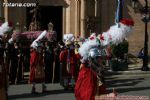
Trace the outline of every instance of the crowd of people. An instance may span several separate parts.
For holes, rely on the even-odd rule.
[[[42,92],[46,92],[46,84],[44,83],[59,82],[63,86],[65,90],[72,88],[71,89],[75,90],[75,96],[77,100],[96,100],[95,95],[108,94],[103,96],[110,97],[116,96],[116,92],[108,93],[104,84],[103,79],[103,73],[104,69],[102,63],[103,60],[106,56],[102,48],[105,48],[112,44],[117,44],[123,41],[123,39],[127,36],[131,29],[134,24],[132,20],[127,19],[123,19],[121,22],[111,27],[108,31],[98,35],[94,32],[87,40],[86,38],[82,44],[78,44],[79,40],[75,40],[75,37],[72,33],[64,34],[63,41],[49,41],[49,39],[44,39],[46,35],[47,35],[49,31],[43,31],[32,41],[27,42],[27,44],[23,44],[18,41],[14,41],[12,37],[8,43],[4,42],[2,37],[1,40],[1,62],[4,62],[5,66],[5,70],[8,75],[11,84],[16,84],[24,80],[24,73],[25,68],[29,68],[30,74],[28,83],[33,84],[32,89],[32,93],[36,93],[36,83],[42,83]],[[4,33],[6,31],[0,31]],[[52,30],[52,28],[49,29]]]
[[[19,84],[25,82],[24,75],[25,72],[28,71],[30,72],[29,77],[28,83],[34,84],[33,85],[32,92],[35,93],[35,84],[38,83],[42,83],[43,91],[43,92],[46,91],[46,87],[45,83],[51,83],[58,82],[62,83],[61,85],[65,87],[67,90],[68,85],[72,82],[72,88],[74,87],[76,78],[77,78],[77,74],[79,70],[79,57],[78,59],[75,53],[79,47],[79,45],[77,41],[69,41],[64,39],[64,41],[55,41],[54,37],[50,42],[48,37],[48,39],[42,39],[48,32],[52,32],[54,31],[49,31],[53,29],[52,28],[48,28],[49,30],[47,31],[43,31],[37,36],[35,40],[31,42],[30,40],[18,41],[20,37],[15,34],[19,32],[18,24],[17,23],[17,28],[14,29],[12,36],[16,36],[14,38],[8,39],[12,41],[0,43],[3,45],[3,52],[1,52],[2,56],[4,57],[3,60],[5,62],[5,66],[7,71],[8,79],[8,83],[11,84]],[[53,27],[51,22],[47,25],[50,27]],[[68,70],[68,67],[65,68],[65,65],[70,66]],[[78,63],[78,67],[74,65]]]

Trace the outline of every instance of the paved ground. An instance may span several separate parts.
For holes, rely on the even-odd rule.
[[[39,84],[36,86],[38,94],[31,94],[31,85],[26,84],[24,85],[12,85],[10,86],[8,94],[9,94],[9,100],[66,100],[67,97],[67,100],[75,100],[73,91],[69,90],[71,91],[64,91],[62,87],[58,84],[47,84],[47,86],[48,92],[46,93],[41,93],[42,89],[41,91],[41,84]]]
[[[149,86],[150,80],[150,74],[142,74],[136,75],[130,74],[128,75],[119,75],[107,76],[106,79],[106,83],[109,88],[107,89],[110,91],[112,91],[113,87],[119,94],[119,95],[124,96],[149,96],[150,98],[150,84]],[[10,86],[8,94],[9,94],[9,100],[75,100],[75,99],[73,91],[64,91],[62,87],[58,84],[47,84],[48,88],[48,92],[43,94],[41,92],[41,84],[38,84],[37,87],[38,94],[34,94],[34,95],[30,93],[31,89],[31,85],[26,84],[24,85],[12,85]]]
[[[112,71],[108,69],[106,79],[106,84],[108,88],[106,88],[110,91],[112,91],[113,87],[119,94],[119,95],[132,96],[149,96],[150,98],[150,84],[149,86],[150,80],[150,71],[144,72],[146,71],[141,71],[140,69],[142,65],[143,64],[130,64],[129,67],[128,71],[124,71],[112,72]],[[9,97],[9,100],[75,100],[74,94],[73,91],[64,91],[62,87],[58,84],[47,84],[47,86],[48,92],[43,94],[41,92],[41,86],[39,83],[37,86],[37,91],[40,93],[36,94],[31,94],[31,85],[27,84],[23,84],[21,85],[10,85],[8,93]],[[136,100],[138,100],[137,98]]]

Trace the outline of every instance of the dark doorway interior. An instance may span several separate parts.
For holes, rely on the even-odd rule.
[[[48,23],[51,22],[53,23],[54,27],[54,31],[58,32],[57,33],[57,39],[58,41],[62,40],[62,14],[63,16],[62,12],[63,10],[62,8],[64,7],[60,6],[39,6],[39,13],[40,11],[39,15],[36,16],[38,17],[36,17],[39,22],[40,22],[41,26],[41,30],[45,30],[46,29],[47,31],[48,27]],[[55,77],[54,82],[58,82],[59,80],[59,50],[56,51],[56,52],[58,51],[58,54],[56,53],[57,54],[55,60],[56,61],[55,64],[56,62],[55,69]],[[28,28],[30,23],[32,20],[33,14],[29,12],[32,11],[30,10],[34,8],[27,8],[26,12],[27,14],[27,20],[26,18],[27,24],[27,28]]]
[[[52,22],[54,26],[54,29],[57,33],[57,38],[58,42],[60,40],[62,40],[62,6],[42,6],[38,7],[40,8],[40,15],[36,16],[39,18],[36,18],[40,21],[41,25],[41,30],[43,30],[47,29],[47,26],[49,22]],[[32,19],[33,14],[30,13],[30,10],[34,8],[27,8],[27,27],[28,27]]]

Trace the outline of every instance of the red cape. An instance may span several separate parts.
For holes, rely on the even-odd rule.
[[[95,100],[95,96],[97,91],[97,76],[95,72],[90,68],[86,67],[86,65],[84,64],[81,69],[79,73],[79,74],[75,87],[75,92],[76,100]],[[107,88],[103,85],[99,87],[99,92],[100,94],[104,94],[107,93],[106,89]]]
[[[77,65],[76,65],[78,60],[79,60],[77,56],[74,51],[75,50],[70,50],[70,62],[71,68],[69,73],[67,70],[67,64],[64,68],[63,66],[63,76],[68,77],[66,76],[70,76],[70,75],[75,77],[76,78],[77,77],[77,73],[75,69],[76,69]],[[67,59],[68,54],[68,50],[66,49],[62,51],[61,52],[59,57],[60,61],[60,62],[65,63],[67,63],[68,57]]]
[[[43,61],[40,54],[35,51],[37,50],[33,50],[31,53],[30,58],[30,75],[29,79],[30,83],[35,83],[33,82],[39,83],[40,82],[44,82],[45,78],[44,80],[45,77],[42,75],[44,74],[43,70],[44,72],[43,67],[44,69]],[[36,71],[40,72],[39,71],[43,74],[40,74],[41,76],[38,75],[37,77]]]

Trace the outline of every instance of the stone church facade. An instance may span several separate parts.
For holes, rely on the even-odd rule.
[[[64,33],[71,33],[75,34],[75,37],[79,35],[83,37],[87,37],[89,36],[91,32],[95,32],[99,34],[103,32],[108,30],[110,26],[114,24],[115,20],[115,13],[117,5],[117,0],[37,0],[42,10],[41,11],[41,16],[45,16],[46,17],[42,17],[44,22],[43,25],[49,23],[49,21],[52,21],[56,27],[54,27],[60,36],[59,39],[61,39]],[[132,0],[124,0],[123,13],[123,17],[132,18],[135,22],[135,26],[133,32],[133,34],[128,38],[129,44],[129,53],[132,53],[137,54],[139,51],[144,45],[144,24],[141,20],[142,16],[138,13],[135,13],[133,8],[132,5]],[[31,20],[28,8],[24,7],[3,7],[2,3],[5,2],[36,2],[36,0],[1,0],[0,3],[1,3],[0,12],[0,16],[5,18],[5,20],[10,20],[14,23],[19,22],[22,27],[24,26],[28,26],[28,21]],[[144,6],[144,2],[143,0],[139,0],[140,4]],[[150,35],[150,26],[148,23],[148,32]],[[46,11],[48,13],[50,13],[45,15]],[[150,48],[150,44],[149,42],[149,46]],[[47,22],[45,20],[46,18]],[[59,27],[61,28],[56,28]],[[149,52],[150,54],[150,49]]]

